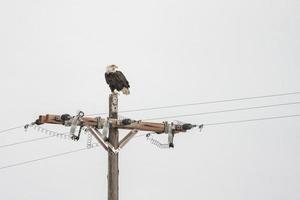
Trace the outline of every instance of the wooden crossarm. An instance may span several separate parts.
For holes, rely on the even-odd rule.
[[[62,125],[64,123],[62,119],[61,120],[61,115],[57,115],[47,114],[48,115],[43,115],[39,116],[39,119],[35,122],[38,124],[60,124]],[[84,127],[85,126],[89,126],[96,127],[97,125],[97,119],[95,118],[88,117],[84,117],[82,118],[83,122]]]
[[[114,119],[110,119],[110,121],[111,125],[115,128],[131,130],[137,129],[135,130],[143,131],[156,132],[154,133],[160,134],[165,132],[165,125],[164,123],[144,122],[141,121],[135,122],[129,125],[124,125],[118,120]],[[64,122],[61,120],[61,116],[59,115],[54,115],[49,114],[45,115],[41,115],[37,121],[35,122],[38,124],[59,124],[63,125]],[[83,117],[82,119],[83,123],[82,125],[91,127],[98,128],[98,123],[99,119],[90,117]],[[175,125],[175,128],[174,133],[185,132],[186,132],[186,128],[185,130],[181,125]],[[105,119],[101,119],[100,123],[104,123]]]

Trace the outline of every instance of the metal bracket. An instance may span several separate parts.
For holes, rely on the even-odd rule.
[[[108,137],[109,129],[109,121],[107,118],[103,124],[102,135],[105,139],[106,138]]]
[[[115,149],[111,143],[109,143],[97,129],[94,129],[90,127],[88,127],[87,130],[88,131],[94,136],[99,143],[99,144],[107,151],[111,150],[110,151],[115,154],[118,154],[120,150],[120,148],[116,149]]]
[[[169,148],[174,148],[174,142],[173,144],[174,136],[173,128],[174,124],[172,123],[164,122],[165,126],[165,133],[168,134],[168,140]]]
[[[99,129],[101,129],[103,126],[103,121],[101,117],[96,117],[97,125],[96,127]]]
[[[120,141],[119,146],[117,149],[110,143],[107,140],[107,138],[104,138],[102,134],[96,129],[94,129],[90,127],[89,126],[86,130],[92,134],[90,135],[93,135],[102,147],[107,151],[112,151],[112,153],[117,154],[118,154],[125,145],[138,133],[138,130],[133,130],[131,131]]]
[[[70,131],[70,138],[77,141],[79,140],[82,127],[83,126],[80,126],[80,129],[78,135],[75,134],[76,130],[78,125],[82,125],[80,124],[82,123],[82,119],[81,119],[84,115],[85,114],[81,111],[78,112],[78,113],[72,120]]]
[[[88,126],[87,131],[91,133],[102,147],[107,151],[108,151],[108,146],[101,136],[96,132],[96,130],[90,127],[89,128]]]
[[[120,141],[119,146],[118,150],[119,149],[120,150],[134,137],[138,132],[139,131],[135,129],[131,131]]]

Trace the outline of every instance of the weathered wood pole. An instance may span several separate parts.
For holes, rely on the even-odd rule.
[[[119,200],[119,165],[118,154],[114,154],[109,148],[108,155],[108,200]],[[118,119],[118,95],[116,94],[110,94],[109,99],[109,118],[114,119]],[[112,128],[110,125],[109,132],[109,142],[113,145],[115,149],[117,149],[119,144],[119,135],[118,128]]]

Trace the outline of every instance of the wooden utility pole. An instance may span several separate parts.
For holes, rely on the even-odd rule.
[[[116,154],[109,149],[108,152],[108,177],[107,175],[108,181],[108,200],[118,200],[119,198],[119,172],[118,161],[119,163],[118,156],[120,154]],[[110,94],[109,99],[109,118],[112,119],[118,119],[118,95],[116,94]],[[109,138],[108,140],[111,145],[116,149],[118,149],[119,145],[119,135],[118,128],[110,126],[109,131]]]

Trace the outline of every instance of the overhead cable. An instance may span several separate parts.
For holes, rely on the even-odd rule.
[[[230,112],[240,111],[249,110],[260,109],[273,107],[277,107],[291,105],[295,105],[300,104],[300,102],[291,102],[287,103],[278,104],[266,105],[260,106],[248,107],[233,109],[231,109],[215,111],[206,112],[196,113],[188,114],[176,115],[161,117],[153,118],[143,119],[146,120],[150,120],[148,121],[163,119],[177,118],[184,117],[196,116],[203,115],[214,114]]]
[[[22,141],[9,144],[3,145],[0,146],[0,149],[3,148],[14,146],[24,144],[33,142],[37,141],[44,140],[51,138],[53,138],[56,136],[48,136],[46,137],[42,137],[29,140]]]
[[[80,148],[82,149],[78,149],[62,153],[52,155],[44,157],[43,157],[36,159],[22,162],[9,165],[1,167],[0,166],[0,170],[2,170],[10,168],[24,165],[36,162],[43,160],[45,160],[58,157],[67,155],[80,152],[83,151],[88,150],[88,148]]]
[[[200,105],[212,104],[221,103],[231,102],[238,101],[250,100],[257,99],[269,98],[274,97],[284,96],[295,95],[299,95],[300,93],[300,92],[291,92],[289,93],[282,93],[266,95],[256,96],[246,97],[240,98],[236,98],[220,100],[216,100],[200,102],[191,103],[183,104],[178,104],[166,106],[152,107],[147,108],[131,109],[127,110],[119,111],[119,113],[124,113],[135,112],[144,111],[155,110],[173,108],[180,107],[184,107]],[[102,113],[89,114],[85,116],[92,116],[108,114],[107,112],[104,112]]]
[[[213,126],[229,124],[243,123],[250,122],[258,121],[271,120],[276,119],[289,118],[300,117],[300,114],[295,114],[297,115],[292,115],[276,116],[272,117],[258,118],[242,120],[230,121],[221,122],[213,123],[209,123],[203,125],[205,126]]]
[[[24,125],[19,125],[21,126],[18,126],[10,128],[3,130],[0,131],[0,135],[1,134],[14,130],[21,128],[24,128]]]

